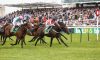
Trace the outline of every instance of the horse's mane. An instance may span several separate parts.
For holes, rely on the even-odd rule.
[[[23,24],[18,28],[23,28],[29,23],[25,23]]]

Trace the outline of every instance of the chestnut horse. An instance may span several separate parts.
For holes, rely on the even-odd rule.
[[[0,32],[1,37],[1,41],[3,41],[5,37],[4,36],[4,31],[6,30],[4,30],[6,26],[10,25],[10,23],[7,23],[3,25],[0,29],[1,29]],[[13,41],[13,39],[9,37],[9,39]]]
[[[5,30],[4,38],[5,36],[5,38],[2,45],[4,45],[6,41],[6,38],[12,36],[16,36],[16,40],[15,44],[10,44],[13,45],[17,45],[19,41],[20,42],[21,40],[21,46],[23,49],[23,43],[25,43],[25,36],[27,32],[27,29],[31,29],[32,27],[30,23],[25,23],[21,25],[16,33],[14,33],[10,32],[12,27],[12,25],[10,25],[6,26],[4,30]]]

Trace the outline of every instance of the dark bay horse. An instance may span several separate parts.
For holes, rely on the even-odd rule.
[[[25,23],[21,25],[19,29],[16,33],[12,33],[10,32],[12,27],[12,25],[8,25],[5,29],[5,36],[4,34],[5,38],[4,41],[2,45],[4,45],[6,41],[6,38],[12,36],[16,36],[16,40],[15,44],[10,44],[13,45],[17,45],[19,41],[20,42],[21,40],[21,46],[23,49],[23,43],[25,43],[25,36],[27,32],[27,29],[31,29],[32,27],[30,23]]]
[[[50,48],[52,45],[53,40],[55,37],[58,41],[60,45],[62,43],[66,46],[68,47],[68,46],[63,40],[61,37],[62,35],[67,41],[67,39],[62,33],[61,35],[61,31],[63,31],[68,34],[69,34],[69,32],[67,26],[62,22],[58,22],[54,24],[55,26],[54,25],[48,34],[46,34],[46,36],[51,37]],[[61,42],[61,43],[60,43],[60,42]]]
[[[37,31],[38,31],[38,38],[35,44],[36,47],[37,42],[45,36],[50,37],[51,38],[50,47],[52,46],[52,42],[54,38],[56,38],[60,44],[61,41],[65,46],[69,46],[62,40],[61,36],[62,36],[67,39],[64,35],[59,32],[62,30],[67,33],[69,34],[68,30],[65,24],[61,23],[58,24],[61,26],[57,26],[59,25],[55,23],[55,27],[54,25],[48,34],[45,34],[44,31],[45,28],[44,27],[40,27]]]
[[[43,33],[44,29],[43,29],[40,31],[38,30],[45,27],[43,27],[44,25],[41,27],[39,26],[41,25],[35,25],[34,28],[34,32],[32,32],[32,35],[28,34],[29,35],[34,37],[28,42],[36,41],[35,40],[39,38],[40,39],[40,43],[43,42],[41,43],[46,43],[43,38],[44,38],[44,31]],[[40,35],[41,34],[43,35]]]

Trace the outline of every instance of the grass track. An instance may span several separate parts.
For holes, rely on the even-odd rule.
[[[64,35],[68,37],[68,41],[64,40],[69,46],[70,47],[66,47],[62,44],[63,45],[59,45],[57,41],[56,42],[56,38],[53,42],[53,47],[49,47],[50,38],[45,37],[45,41],[46,40],[48,44],[39,44],[39,42],[35,48],[34,43],[35,42],[28,43],[30,42],[27,42],[28,41],[33,37],[31,37],[27,36],[26,38],[27,46],[26,44],[26,47],[24,44],[24,48],[20,48],[20,45],[12,46],[11,47],[10,43],[14,43],[16,41],[11,42],[13,41],[7,40],[7,41],[5,45],[4,46],[0,45],[0,60],[100,60],[100,34],[99,37],[99,41],[96,41],[96,36],[95,34],[91,34],[90,37],[90,42],[87,41],[87,36],[85,33],[82,38],[82,43],[80,43],[79,38],[80,40],[79,36],[81,35],[77,34],[73,34],[73,41],[71,44],[70,39],[70,35],[68,36],[69,35]],[[15,37],[11,37],[14,39],[15,39]]]

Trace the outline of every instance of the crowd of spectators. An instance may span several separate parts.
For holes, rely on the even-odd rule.
[[[9,21],[7,22],[11,23],[15,17],[22,15],[26,16],[27,15],[31,17],[31,16],[36,17],[38,17],[40,22],[43,22],[44,20],[48,20],[50,16],[53,20],[54,19],[59,21],[63,21],[67,24],[65,25],[72,26],[79,26],[84,25],[84,26],[88,25],[92,25],[90,26],[95,25],[97,24],[96,13],[97,12],[95,12],[97,8],[47,8],[49,9],[43,8],[45,9],[24,9],[21,11],[16,11],[4,16],[4,17],[0,19],[0,23],[2,20],[3,24],[5,21]],[[100,15],[99,17],[99,26],[100,24]]]

